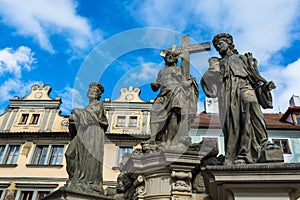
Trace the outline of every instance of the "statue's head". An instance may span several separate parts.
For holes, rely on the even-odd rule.
[[[88,98],[97,99],[99,100],[100,99],[103,92],[104,92],[104,88],[100,83],[96,82],[91,82],[89,85],[89,89],[87,94]]]
[[[164,57],[164,58],[166,65],[171,66],[176,65],[178,61],[178,58],[179,54],[171,51],[166,51],[163,57]]]
[[[221,41],[225,42],[228,46],[230,50],[234,53],[238,53],[236,49],[235,50],[233,42],[233,38],[230,34],[224,33],[219,34],[215,35],[212,42],[215,48],[215,49],[219,51],[218,48],[218,43]]]

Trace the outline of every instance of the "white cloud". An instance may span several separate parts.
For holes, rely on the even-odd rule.
[[[239,51],[243,52],[246,51],[252,51],[261,63],[266,63],[273,53],[289,46],[292,38],[293,38],[292,31],[294,27],[293,23],[297,19],[299,2],[295,0],[287,1],[282,0],[266,1],[257,0],[247,1],[240,1],[228,0],[222,1],[213,0],[209,1],[200,1],[195,12],[201,17],[198,23],[203,23],[212,29],[215,33],[224,32],[230,32],[234,37],[235,43]]]
[[[1,92],[0,99],[0,105],[1,105],[9,99],[11,99],[15,96],[17,96],[21,98],[27,95],[32,85],[38,83],[34,81],[27,81],[29,82],[22,81],[19,79],[10,78],[3,82],[0,86],[0,94]],[[1,109],[5,109],[2,107],[0,107],[0,109],[2,111]]]
[[[8,73],[18,78],[22,77],[21,76],[21,71],[23,70],[30,71],[32,68],[32,66],[35,62],[34,54],[29,47],[21,46],[16,50],[14,50],[10,48],[7,48],[0,50],[0,76],[6,73]]]
[[[92,30],[91,26],[86,18],[82,17],[76,13],[76,3],[72,0],[32,0],[26,1],[18,0],[14,1],[6,0],[0,0],[0,14],[4,23],[15,28],[17,33],[18,34],[34,38],[42,48],[50,52],[55,52],[50,37],[56,34],[60,34],[65,37],[72,47],[76,49],[84,49],[94,44],[101,39],[99,30]]]
[[[299,9],[300,2],[296,0],[275,0],[271,1],[257,0],[246,1],[226,0],[221,1],[217,0],[201,1],[195,0],[191,0],[185,3],[177,1],[167,2],[161,1],[149,0],[142,3],[136,0],[137,11],[131,11],[137,19],[149,26],[157,26],[166,27],[190,34],[193,38],[213,40],[213,35],[224,32],[233,34],[235,46],[240,53],[253,52],[254,57],[258,59],[259,64],[259,68],[264,67],[263,74],[268,80],[273,80],[278,87],[273,91],[274,109],[270,110],[266,110],[263,112],[278,112],[279,107],[283,113],[289,105],[289,99],[293,94],[300,95],[300,81],[299,76],[300,64],[299,60],[286,66],[276,66],[276,62],[284,61],[284,57],[278,58],[278,52],[290,48],[295,40],[299,40],[297,19],[299,19]],[[212,46],[212,50],[209,54],[216,56],[216,52]],[[198,66],[204,67],[208,64],[204,64]],[[143,19],[138,17],[143,15]],[[202,68],[199,68],[200,73]]]
[[[290,99],[293,95],[300,96],[300,86],[299,88],[300,82],[299,76],[300,64],[300,57],[298,60],[293,63],[292,63],[285,67],[279,66],[274,66],[262,74],[269,80],[273,80],[277,86],[275,90],[274,89],[272,93],[273,95],[273,104],[274,108],[271,110],[265,110],[265,112],[279,112],[277,111],[285,112],[289,106],[289,101]]]
[[[5,79],[0,84],[0,110],[4,109],[5,103],[9,99],[13,98],[15,96],[24,97],[28,92],[33,84],[37,82],[33,81],[27,81],[21,80],[23,71],[29,71],[33,69],[33,65],[36,63],[36,59],[34,58],[34,54],[29,47],[21,46],[18,49],[14,50],[11,48],[5,48],[0,51],[0,79]]]
[[[66,86],[63,90],[58,92],[58,93],[62,100],[62,104],[61,104],[60,108],[63,114],[70,114],[72,108],[82,108],[84,107],[86,102],[85,101],[81,95],[80,92],[75,89],[68,86]]]
[[[159,69],[157,69],[157,64],[153,63],[145,63],[140,66],[141,67],[135,68],[135,70],[130,73],[129,80],[135,80],[136,82],[143,81],[155,80]]]
[[[182,32],[186,32],[193,37],[201,37],[201,32],[207,38],[209,32],[211,41],[215,33],[228,32],[234,36],[235,43],[238,49],[241,53],[247,51],[252,51],[261,63],[266,63],[273,53],[284,48],[288,48],[294,35],[293,36],[294,23],[298,16],[299,1],[295,0],[288,1],[282,0],[265,1],[259,0],[244,1],[228,0],[221,1],[217,0],[202,1],[192,0],[184,3],[181,1],[161,1],[150,0],[146,1],[137,1],[133,7],[137,11],[131,10],[132,14],[138,20],[144,23],[148,26],[157,26],[171,28]],[[193,31],[192,34],[188,31]]]
[[[188,16],[191,16],[195,1],[184,2],[181,0],[165,1],[149,0],[147,1],[137,1],[131,5],[131,11],[133,15],[136,19],[141,21],[148,26],[155,26],[167,28],[171,28],[180,31],[184,30],[188,23],[190,23],[191,18]]]

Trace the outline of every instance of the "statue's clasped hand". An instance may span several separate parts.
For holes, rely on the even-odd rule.
[[[266,83],[262,86],[262,90],[265,91],[270,91],[276,88],[276,86],[274,82],[272,81],[268,81],[270,82]]]

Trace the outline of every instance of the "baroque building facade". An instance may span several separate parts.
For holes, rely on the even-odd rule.
[[[43,84],[33,85],[29,94],[23,98],[16,97],[10,100],[8,107],[0,117],[0,194],[1,200],[9,196],[17,200],[32,200],[39,199],[52,191],[65,184],[68,178],[64,154],[72,137],[68,129],[68,116],[60,115],[60,106],[63,100],[59,97],[50,98],[51,86]],[[107,97],[104,101],[106,109],[109,126],[105,135],[103,177],[105,187],[114,187],[119,173],[119,167],[123,154],[132,152],[136,148],[140,148],[140,143],[150,138],[150,109],[153,101],[146,102],[140,98],[140,89],[131,86],[127,88],[122,88],[119,97],[113,100]],[[284,155],[285,162],[300,162],[300,98],[294,95],[290,101],[290,106],[285,113],[264,113],[270,140],[282,148]],[[220,153],[224,155],[223,139],[215,99],[206,99],[205,104],[205,111],[198,114],[190,130],[190,135],[194,143],[207,139],[216,141]]]

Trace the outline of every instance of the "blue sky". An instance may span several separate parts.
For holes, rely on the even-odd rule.
[[[157,72],[164,67],[163,60],[159,55],[162,49],[181,45],[181,35],[189,34],[193,43],[210,42],[215,34],[225,32],[233,35],[235,44],[240,53],[251,52],[258,59],[260,71],[267,80],[273,80],[278,87],[273,91],[274,109],[264,112],[284,112],[289,105],[288,101],[292,95],[300,95],[300,35],[299,0],[249,0],[244,1],[228,0],[195,0],[183,1],[175,0],[167,1],[151,0],[117,1],[103,0],[99,1],[85,0],[13,0],[0,0],[0,113],[6,108],[9,100],[15,96],[24,97],[30,90],[31,85],[42,82],[52,86],[52,97],[61,96],[63,103],[61,108],[63,114],[69,114],[72,107],[82,107],[88,102],[85,93],[89,81],[99,81],[104,85],[105,89],[102,100],[106,97],[113,99],[117,98],[121,87],[127,87],[131,85],[142,88],[141,97],[147,101],[158,94],[150,90],[150,83],[156,79]],[[211,56],[219,56],[212,46],[212,51],[191,55],[191,73],[199,80],[207,68],[207,59]],[[200,89],[199,112],[203,110],[203,101],[205,96]]]

